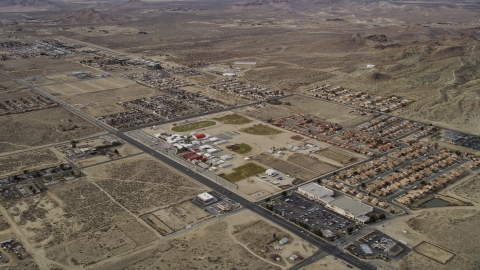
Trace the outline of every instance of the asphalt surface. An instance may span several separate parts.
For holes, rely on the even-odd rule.
[[[2,74],[43,96],[48,98],[66,109],[114,135],[136,147],[146,153],[150,154],[155,158],[161,161],[167,165],[179,171],[192,178],[220,194],[224,194],[233,200],[239,203],[244,207],[281,226],[302,238],[306,241],[316,246],[320,249],[318,253],[322,251],[335,256],[358,268],[363,270],[376,269],[373,265],[364,262],[352,255],[318,238],[318,237],[299,227],[263,208],[259,205],[253,203],[221,186],[217,185],[215,182],[192,170],[187,168],[164,155],[137,141],[108,125],[80,111],[63,101],[47,93],[35,86],[29,84],[23,80],[14,77],[4,71],[0,70]],[[311,263],[315,261],[312,257],[306,259],[301,263]]]

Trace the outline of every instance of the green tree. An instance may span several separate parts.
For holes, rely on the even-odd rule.
[[[395,210],[393,209],[391,209],[390,212],[390,214],[395,214]]]
[[[287,195],[287,191],[283,191],[282,194],[283,197],[286,197]]]
[[[366,187],[366,184],[365,183],[361,183],[361,187],[364,188]]]
[[[272,198],[268,197],[264,200],[267,202],[271,201],[271,199]]]

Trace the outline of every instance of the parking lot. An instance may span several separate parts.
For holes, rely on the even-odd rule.
[[[354,241],[355,246],[352,250],[353,254],[360,257],[374,258],[375,257],[382,257],[385,259],[389,258],[397,260],[401,258],[410,252],[410,248],[403,244],[398,241],[394,240],[389,236],[380,231],[374,230],[370,232],[359,236],[359,238]]]
[[[294,193],[287,196],[278,197],[272,200],[275,204],[273,208],[274,212],[278,211],[279,214],[290,220],[295,220],[297,223],[302,222],[309,225],[309,230],[315,230],[319,229],[324,230],[328,230],[340,237],[340,241],[348,233],[348,229],[351,228],[352,234],[355,234],[356,229],[358,228],[356,222],[338,214],[326,208],[320,203],[314,201],[298,193]]]

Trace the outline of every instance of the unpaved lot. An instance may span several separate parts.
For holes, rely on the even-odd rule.
[[[197,223],[207,219],[213,217],[213,216],[199,207],[195,205],[189,201],[185,201],[178,204],[173,205],[167,208],[164,208],[154,212],[151,214],[156,217],[163,223],[175,232],[182,229],[189,225],[193,225]]]
[[[250,211],[245,210],[231,216],[213,221],[199,228],[194,228],[168,241],[163,240],[151,248],[128,256],[124,256],[114,261],[92,269],[155,269],[243,269],[247,270],[274,269],[286,269],[293,264],[285,261],[285,257],[297,251],[304,259],[314,253],[316,249],[299,238],[284,231]],[[281,263],[274,262],[267,254],[258,255],[254,253],[259,248],[255,245],[262,245],[273,238],[273,232],[280,236],[288,235],[291,242],[277,253],[283,258]]]
[[[2,116],[0,118],[0,153],[24,149],[34,146],[38,146],[48,144],[72,140],[88,136],[102,132],[102,130],[63,108],[57,107],[47,109],[19,114]]]
[[[124,87],[109,89],[101,91],[85,93],[80,93],[73,95],[65,95],[59,96],[59,98],[88,114],[96,117],[102,115],[118,113],[126,111],[126,107],[119,105],[118,102],[123,102],[140,98],[154,96],[164,94],[161,91],[137,84],[129,84]]]
[[[36,150],[8,155],[0,156],[0,176],[11,175],[15,173],[23,173],[24,170],[38,169],[47,168],[47,167],[57,165],[61,163],[61,161],[54,152],[49,149],[40,149]]]
[[[299,166],[293,163],[277,158],[272,155],[268,153],[263,153],[252,157],[252,159],[276,170],[289,175],[298,179],[305,180],[309,180],[320,175],[320,174],[311,170],[307,169],[303,166]]]
[[[304,167],[310,170],[318,173],[321,175],[325,174],[332,171],[337,170],[339,167],[321,161],[316,158],[312,158],[306,155],[302,154],[295,153],[287,158],[287,161],[295,164],[299,166]]]
[[[295,97],[290,97],[283,100],[285,102],[290,102],[295,109],[300,113],[304,114],[313,115],[327,121],[337,123],[345,127],[351,127],[368,120],[370,118],[365,116],[361,116],[351,113],[354,109],[353,108],[329,102],[327,102],[306,97],[294,96]]]
[[[244,194],[246,194],[242,196],[252,201],[257,201],[270,195],[277,192],[281,191],[281,189],[273,185],[261,180],[254,176],[247,179],[242,180],[234,183],[238,185],[238,190]]]
[[[462,207],[454,207],[448,209],[423,211],[416,217],[408,221],[408,225],[414,230],[424,235],[428,242],[444,248],[456,254],[453,258],[444,265],[415,252],[410,253],[407,257],[402,260],[400,264],[400,269],[436,269],[440,270],[447,269],[476,269],[480,263],[480,259],[477,255],[476,250],[480,249],[480,244],[477,240],[477,228],[480,221],[480,211],[470,208],[470,209]]]
[[[416,252],[436,261],[437,261],[443,264],[447,263],[454,255],[454,254],[442,248],[427,242],[423,242],[417,246],[413,249]]]
[[[31,252],[35,253],[35,259],[53,267],[57,264],[67,269],[76,268],[98,262],[107,258],[146,244],[156,239],[156,235],[149,227],[139,223],[137,218],[131,215],[89,180],[84,178],[62,184],[50,186],[50,190],[44,193],[14,201],[8,201],[4,202],[5,207],[14,224],[14,229],[22,235],[22,241],[26,243]]]
[[[250,117],[266,122],[266,121],[273,120],[284,117],[287,117],[299,113],[293,106],[275,105],[266,105],[268,106],[259,109],[251,108],[246,109],[242,110],[238,110],[238,113],[243,114]]]
[[[107,192],[116,200],[134,213],[139,215],[156,210],[161,207],[178,202],[206,191],[207,189],[195,181],[145,154],[144,154],[88,168],[84,171],[92,179],[103,189]]]
[[[316,262],[309,265],[301,269],[304,270],[344,270],[359,269],[355,267],[351,268],[350,268],[346,266],[348,264],[341,260],[336,258],[333,256],[329,255],[325,257]]]

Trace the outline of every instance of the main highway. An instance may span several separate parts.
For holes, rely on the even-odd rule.
[[[57,103],[71,112],[118,137],[126,142],[151,155],[158,160],[192,178],[220,194],[224,194],[233,200],[239,203],[245,208],[250,210],[290,231],[315,246],[320,250],[311,257],[306,259],[292,269],[297,269],[301,266],[305,266],[323,256],[329,254],[341,259],[345,261],[349,264],[363,270],[370,270],[376,269],[376,267],[363,261],[335,246],[321,239],[315,235],[291,223],[286,219],[274,214],[257,204],[253,203],[223,187],[199,173],[186,167],[170,158],[165,154],[158,152],[126,135],[114,128],[78,110],[74,107],[35,86],[28,83],[21,79],[12,76],[7,72],[0,70],[0,73],[8,77],[12,80]]]

